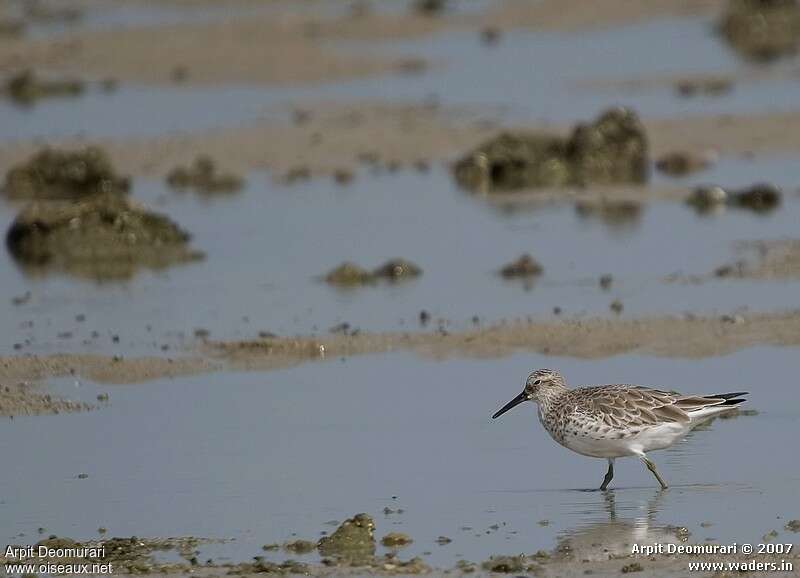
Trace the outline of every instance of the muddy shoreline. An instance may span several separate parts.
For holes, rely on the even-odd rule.
[[[106,151],[120,171],[135,176],[163,177],[177,165],[191,164],[198,155],[209,155],[223,168],[237,171],[268,169],[278,181],[290,177],[293,171],[302,170],[306,176],[331,176],[341,168],[357,172],[375,164],[413,168],[415,162],[447,163],[501,130],[501,122],[496,112],[434,106],[365,102],[360,104],[320,103],[275,109],[269,119],[244,126],[149,138],[91,139],[92,143]],[[775,112],[749,115],[722,115],[643,120],[654,159],[676,150],[698,155],[711,151],[722,156],[800,154],[800,112]],[[0,145],[0,170],[6,170],[41,150],[37,142],[18,142]],[[85,148],[87,138],[68,138],[55,141],[54,146],[70,149]],[[652,187],[646,195],[653,198],[674,198],[680,195],[661,187]],[[547,125],[529,125],[518,128],[563,134],[567,128]],[[302,110],[302,122],[291,121]]]
[[[255,555],[252,562],[216,562],[212,559],[202,561],[198,559],[203,544],[220,541],[194,537],[166,538],[111,538],[81,542],[54,536],[41,540],[33,548],[37,554],[40,546],[50,549],[62,549],[64,556],[54,553],[43,557],[22,555],[0,556],[0,563],[8,564],[17,562],[80,565],[112,564],[114,574],[124,575],[155,574],[166,577],[191,575],[205,577],[221,575],[254,576],[266,573],[278,575],[332,576],[409,575],[447,576],[454,575],[488,576],[502,574],[576,577],[590,575],[608,576],[632,573],[643,576],[685,576],[693,564],[704,563],[725,565],[736,564],[780,568],[798,564],[800,554],[687,553],[679,552],[678,548],[712,549],[712,544],[697,544],[673,537],[662,538],[678,553],[671,552],[662,544],[666,553],[649,555],[632,553],[633,545],[651,547],[652,543],[611,544],[602,557],[595,554],[596,544],[582,544],[579,539],[564,538],[553,550],[540,550],[532,554],[496,555],[484,561],[461,560],[452,568],[431,567],[418,557],[409,558],[394,548],[384,555],[375,555],[375,539],[371,530],[362,545],[371,552],[362,559],[354,559],[344,554],[349,550],[328,552],[323,545],[326,538],[320,540],[320,550],[327,553],[321,562],[302,562],[309,550],[300,551],[300,562],[292,557],[278,562],[272,551],[282,549],[279,544],[265,545],[264,550],[269,556]],[[308,544],[312,552],[317,548],[314,541],[299,540],[283,545],[284,554],[290,554],[298,543]],[[173,562],[157,561],[158,552],[173,551],[180,558]],[[691,574],[701,576],[719,576],[728,574],[694,569]],[[681,528],[675,528],[676,535],[680,535]]]
[[[185,83],[197,85],[239,82],[249,82],[279,85],[341,80],[407,70],[409,61],[402,57],[386,57],[337,49],[337,42],[419,38],[448,29],[531,29],[555,31],[568,31],[629,24],[653,18],[707,15],[716,13],[722,4],[719,0],[692,2],[606,0],[593,4],[590,10],[579,4],[548,1],[533,4],[515,1],[498,2],[483,13],[430,15],[416,9],[389,13],[371,10],[350,10],[341,15],[319,15],[307,9],[283,9],[279,19],[270,10],[272,3],[234,2],[227,17],[191,23],[112,30],[92,30],[66,34],[50,39],[28,39],[24,35],[12,36],[0,44],[0,69],[8,69],[23,61],[27,66],[104,78],[111,77],[118,81],[157,84]],[[187,2],[171,2],[179,8]],[[195,2],[195,8],[204,4]]]
[[[336,334],[313,336],[256,338],[252,340],[219,342],[203,340],[180,357],[133,357],[75,354],[9,356],[0,357],[0,380],[45,380],[52,377],[75,375],[103,384],[133,383],[223,371],[266,371],[294,366],[303,363],[372,354],[407,351],[432,359],[463,358],[484,359],[502,357],[518,352],[531,352],[580,359],[600,359],[631,353],[678,359],[699,359],[724,355],[745,348],[762,345],[793,347],[800,345],[800,310],[775,313],[743,313],[710,317],[693,315],[640,318],[590,318],[558,321],[510,320],[482,328],[452,332],[439,331]]]

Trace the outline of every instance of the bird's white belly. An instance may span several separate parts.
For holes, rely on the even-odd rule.
[[[667,448],[675,443],[687,434],[690,429],[687,424],[673,423],[667,423],[646,429],[636,434],[620,438],[613,433],[605,437],[595,437],[588,435],[565,434],[563,441],[557,440],[567,448],[580,454],[592,457],[605,458],[610,458],[639,455],[651,451]]]

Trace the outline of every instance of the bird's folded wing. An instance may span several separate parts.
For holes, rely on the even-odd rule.
[[[668,392],[639,387],[627,386],[596,388],[588,398],[594,412],[599,417],[608,425],[615,428],[624,427],[652,426],[664,423],[670,423],[689,422],[690,418],[685,409],[677,403],[680,398]]]

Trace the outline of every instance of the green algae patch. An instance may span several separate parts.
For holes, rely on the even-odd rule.
[[[328,284],[344,288],[368,285],[383,281],[394,283],[418,277],[422,274],[422,269],[411,261],[404,259],[398,258],[389,260],[370,271],[354,263],[347,261],[342,263],[327,273],[323,278]]]
[[[330,535],[320,539],[317,546],[321,555],[352,565],[368,565],[373,563],[375,554],[374,523],[372,517],[364,513],[360,513],[351,518],[346,520]]]
[[[344,262],[324,275],[324,280],[329,284],[342,287],[364,285],[375,281],[370,272],[356,264],[351,262]]]
[[[85,82],[75,79],[49,79],[41,77],[33,71],[28,69],[19,72],[8,79],[5,84],[5,94],[16,104],[22,106],[31,106],[41,99],[56,97],[76,97],[82,95],[86,89]]]
[[[2,191],[10,199],[76,199],[88,196],[109,193],[124,193],[128,191],[130,184],[128,179],[119,175],[115,170],[107,154],[101,148],[89,146],[81,150],[63,150],[46,148],[33,155],[30,159],[11,168],[7,173]]]
[[[199,193],[209,195],[218,194],[233,193],[242,189],[245,183],[244,179],[235,174],[221,172],[212,158],[200,154],[190,166],[182,167],[177,167],[168,174],[166,181],[169,186],[177,190],[192,189]]]
[[[140,268],[160,269],[173,264],[201,259],[204,255],[189,248],[190,235],[166,216],[151,211],[121,195],[109,193],[77,201],[36,201],[24,209],[13,222],[6,236],[7,247],[17,262],[29,273],[55,270],[99,280],[129,278]]]
[[[390,260],[373,270],[371,274],[373,278],[383,279],[391,281],[396,281],[416,277],[422,275],[422,269],[412,262],[404,259],[399,258]]]
[[[736,53],[746,60],[758,62],[771,62],[779,58],[796,54],[800,45],[800,4],[795,0],[730,0],[718,26],[720,34]]]
[[[453,170],[456,181],[465,189],[482,192],[499,192],[548,187],[584,186],[589,184],[630,183],[643,183],[647,180],[649,163],[647,138],[642,124],[634,111],[622,107],[605,111],[593,123],[582,123],[575,126],[567,139],[537,132],[504,132],[482,144],[455,163]]]

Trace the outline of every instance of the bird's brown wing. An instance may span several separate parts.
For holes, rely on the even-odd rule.
[[[619,428],[654,426],[663,423],[678,423],[691,421],[686,410],[695,407],[693,401],[683,405],[680,400],[699,399],[695,397],[687,398],[668,392],[636,386],[622,385],[585,388],[581,397],[586,409],[610,427]]]

